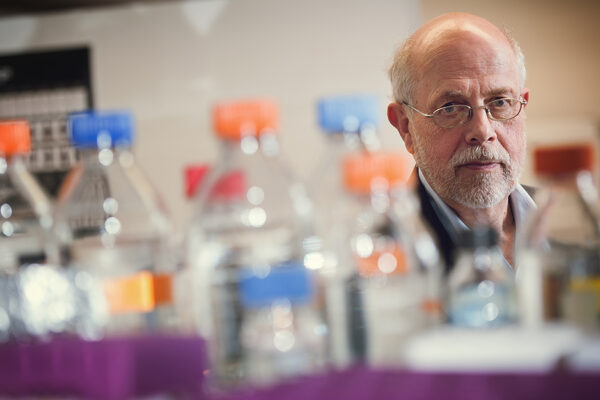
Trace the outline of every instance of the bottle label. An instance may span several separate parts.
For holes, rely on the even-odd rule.
[[[173,300],[172,283],[172,276],[168,274],[153,274],[146,271],[134,275],[108,281],[105,285],[105,292],[108,300],[109,308],[111,314],[118,314],[130,312],[148,312],[160,306],[171,304]]]

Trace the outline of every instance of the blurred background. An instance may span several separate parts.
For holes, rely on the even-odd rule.
[[[568,137],[596,138],[600,116],[597,97],[600,87],[600,49],[596,40],[600,35],[600,2],[593,0],[506,0],[502,2],[421,0],[194,0],[182,1],[74,0],[13,0],[0,3],[0,117],[35,116],[42,122],[33,125],[34,142],[41,150],[45,129],[63,129],[45,116],[50,112],[43,103],[62,101],[62,111],[73,111],[93,106],[99,109],[131,109],[137,121],[136,157],[163,196],[178,229],[184,227],[191,208],[184,198],[183,167],[192,163],[216,161],[219,150],[211,129],[211,108],[216,101],[260,97],[276,100],[281,106],[281,142],[286,159],[302,179],[311,171],[324,143],[316,121],[316,100],[325,95],[373,93],[381,98],[381,138],[387,149],[403,148],[402,140],[385,119],[385,109],[392,96],[386,72],[395,48],[422,23],[448,10],[475,13],[511,30],[525,52],[531,98],[527,109],[529,142],[550,141]],[[17,61],[31,52],[38,54],[32,71],[22,72]],[[37,154],[49,163],[55,155],[68,163],[69,154]],[[531,173],[526,169],[522,182],[531,183]],[[50,57],[46,51],[63,50]]]

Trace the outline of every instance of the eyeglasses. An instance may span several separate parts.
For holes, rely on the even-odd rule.
[[[411,109],[428,118],[432,118],[435,124],[443,128],[453,128],[465,124],[470,121],[473,115],[473,110],[477,109],[484,108],[489,119],[496,121],[504,121],[512,119],[519,115],[523,106],[527,104],[527,101],[523,99],[500,98],[491,101],[481,106],[473,107],[461,104],[456,104],[443,107],[437,109],[430,114],[425,113],[421,111],[404,101],[402,103]]]

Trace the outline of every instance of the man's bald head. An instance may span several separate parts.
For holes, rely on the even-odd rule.
[[[500,29],[485,19],[471,14],[461,13],[448,13],[431,20],[416,31],[401,47],[395,56],[389,74],[393,89],[393,95],[396,102],[406,101],[410,103],[414,103],[416,84],[422,78],[421,74],[437,61],[439,56],[448,51],[451,57],[452,49],[462,46],[468,46],[474,43],[486,43],[495,50],[503,53],[517,64],[521,88],[525,82],[525,72],[524,57],[517,43],[507,32]]]

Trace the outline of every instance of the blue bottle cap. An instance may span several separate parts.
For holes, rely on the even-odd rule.
[[[239,288],[243,305],[249,308],[258,308],[267,306],[276,301],[283,300],[287,300],[294,304],[305,304],[311,300],[313,293],[313,285],[309,271],[302,264],[291,264],[280,265],[272,267],[266,276],[259,276],[251,271],[245,270],[240,272]]]
[[[346,95],[342,96],[337,96],[325,97],[319,100],[317,106],[319,125],[324,132],[329,133],[358,132],[367,125],[371,125],[377,127],[379,123],[380,113],[379,101],[377,95]]]
[[[69,133],[73,146],[81,148],[100,148],[129,147],[132,145],[134,136],[134,124],[132,114],[126,111],[105,111],[103,112],[93,111],[88,112],[76,113],[69,115],[68,120]]]

